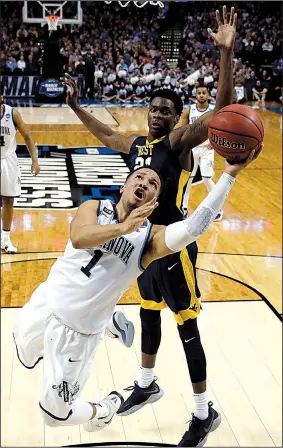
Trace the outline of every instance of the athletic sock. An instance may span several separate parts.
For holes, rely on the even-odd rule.
[[[1,234],[1,239],[10,239],[10,229],[9,231],[7,230],[2,229]]]
[[[195,404],[195,410],[194,415],[201,420],[204,420],[208,418],[209,411],[208,407],[208,403],[207,392],[205,392],[198,394],[194,394]]]
[[[77,400],[76,400],[74,404],[73,412],[63,425],[69,426],[70,425],[76,425],[85,423],[89,420],[90,420],[93,414],[93,409],[90,403],[85,401]]]
[[[140,370],[140,377],[138,381],[138,384],[140,388],[147,388],[153,382],[154,378],[154,369],[152,368],[147,368],[141,367]]]

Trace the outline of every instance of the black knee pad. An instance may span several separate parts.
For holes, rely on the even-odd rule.
[[[205,355],[201,341],[197,323],[197,319],[190,319],[185,321],[184,325],[178,325],[178,329],[180,337],[182,341],[186,357],[190,375],[192,383],[198,383],[206,380],[206,359]]]
[[[155,355],[157,352],[160,345],[161,339],[161,311],[149,310],[141,308],[140,313],[142,333],[142,352],[151,355]]]

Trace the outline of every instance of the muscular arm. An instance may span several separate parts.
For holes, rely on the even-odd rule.
[[[119,134],[114,131],[108,126],[104,124],[87,112],[77,104],[71,106],[72,109],[85,126],[88,128],[91,133],[95,136],[106,146],[114,150],[119,151],[125,153],[129,153],[132,144],[137,137],[136,135],[126,136]]]
[[[90,200],[82,204],[79,208],[75,217],[71,223],[70,230],[70,237],[72,244],[75,249],[87,249],[101,245],[123,234],[123,229],[121,224],[99,225],[97,223],[97,211],[99,202]]]
[[[26,145],[28,150],[33,162],[38,161],[36,148],[31,134],[28,128],[24,122],[23,121],[20,114],[14,108],[13,111],[13,118],[17,128],[24,139]]]
[[[24,139],[27,148],[32,160],[31,172],[36,176],[40,173],[40,168],[38,163],[38,159],[36,147],[34,141],[30,132],[28,128],[24,122],[23,121],[20,114],[14,109],[13,110],[13,119],[17,128]]]
[[[190,152],[191,149],[199,145],[207,139],[209,125],[212,118],[215,113],[222,108],[232,103],[233,83],[233,50],[221,50],[220,68],[219,87],[217,93],[216,105],[214,110],[204,114],[191,125],[188,124],[180,128],[173,130],[170,135],[170,141],[173,150],[179,150],[181,149],[186,152]]]
[[[225,5],[223,8],[223,24],[221,20],[219,10],[216,11],[216,18],[218,25],[218,31],[216,35],[209,28],[208,30],[209,36],[213,38],[220,51],[220,63],[219,86],[217,97],[215,110],[200,117],[192,126],[187,125],[173,131],[170,135],[170,141],[173,149],[182,150],[188,153],[194,147],[199,145],[207,139],[209,123],[214,113],[232,102],[233,82],[233,52],[235,36],[236,32],[237,16],[233,7],[231,9],[230,21],[228,23],[227,9]]]

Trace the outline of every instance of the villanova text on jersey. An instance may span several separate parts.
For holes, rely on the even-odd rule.
[[[123,236],[121,236],[117,238],[105,243],[104,244],[99,246],[100,247],[105,251],[108,253],[112,253],[121,259],[122,262],[126,265],[127,265],[130,258],[135,248],[133,244]]]
[[[10,135],[10,129],[9,127],[1,126],[1,135]]]

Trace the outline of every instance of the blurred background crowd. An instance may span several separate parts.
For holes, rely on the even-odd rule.
[[[222,3],[204,2],[191,2],[184,4],[168,2],[163,10],[152,6],[139,9],[132,5],[122,9],[115,1],[110,5],[100,2],[82,2],[84,17],[82,26],[64,25],[60,31],[60,51],[63,71],[77,78],[82,97],[93,98],[110,101],[131,102],[143,102],[147,100],[154,89],[162,86],[173,89],[179,93],[186,102],[195,95],[195,90],[200,81],[209,87],[212,102],[217,93],[219,72],[219,53],[207,33],[207,28],[216,29],[215,10],[222,7]],[[266,100],[279,100],[282,95],[282,19],[280,14],[268,13],[277,9],[269,7],[271,2],[241,2],[235,4],[238,14],[238,30],[235,44],[234,67],[234,85],[243,87],[248,100],[261,98],[260,94],[264,91]],[[44,41],[46,37],[46,27],[22,23],[22,2],[13,2],[2,3],[0,43],[1,41],[0,64],[1,74],[40,74],[42,69]],[[162,34],[171,27],[172,16],[180,32],[176,62],[172,63],[162,51]]]

